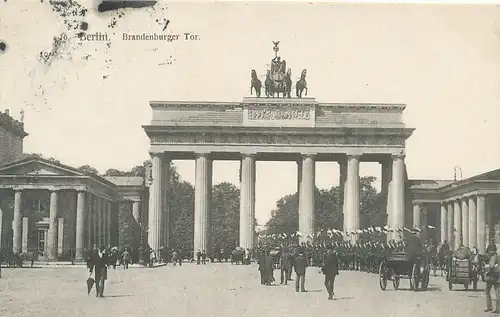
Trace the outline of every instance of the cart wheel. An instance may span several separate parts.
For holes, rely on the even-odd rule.
[[[464,289],[467,291],[469,287],[469,284],[464,284]]]
[[[416,291],[418,290],[419,281],[418,276],[419,275],[418,268],[416,264],[414,264],[413,267],[411,274],[410,280],[410,284],[411,286],[411,281],[413,281],[413,290]]]
[[[379,280],[380,288],[385,291],[387,287],[387,274],[385,264],[386,263],[382,262],[379,267]]]
[[[400,289],[399,288],[400,282],[400,280],[399,276],[395,277],[394,276],[393,285],[396,290]]]

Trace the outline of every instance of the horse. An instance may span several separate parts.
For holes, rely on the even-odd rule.
[[[305,96],[307,96],[307,87],[306,76],[307,70],[305,69],[303,69],[301,73],[301,75],[300,79],[296,84],[296,95],[298,98],[302,98],[302,94],[305,89]]]
[[[261,81],[259,80],[256,72],[255,69],[252,69],[251,74],[251,95],[253,91],[254,88],[257,96],[258,97],[260,97],[261,93],[261,89],[262,85]]]

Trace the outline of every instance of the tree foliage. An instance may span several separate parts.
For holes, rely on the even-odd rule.
[[[343,229],[343,213],[341,204],[340,189],[337,185],[327,190],[321,190],[315,189],[315,230],[324,229]],[[385,221],[385,212],[381,211],[381,196],[373,185],[376,179],[375,177],[361,177],[360,182],[360,216],[361,228],[365,228],[369,226],[381,226]],[[265,232],[269,234],[276,233],[290,233],[298,231],[298,225],[299,221],[298,208],[299,199],[297,194],[285,196],[279,199],[276,207],[271,214],[271,218],[266,225],[269,229]]]
[[[84,165],[79,167],[76,169],[86,173],[94,174],[98,175],[99,173],[97,169],[89,165]]]
[[[230,250],[239,245],[239,228],[240,190],[234,185],[227,182],[223,182],[213,187],[213,191],[211,211],[211,223],[210,246],[217,248],[222,248],[226,250]]]

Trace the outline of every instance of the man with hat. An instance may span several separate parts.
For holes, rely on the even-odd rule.
[[[305,292],[305,277],[307,264],[307,260],[303,248],[300,248],[298,254],[298,255],[295,260],[295,264],[294,266],[296,274],[296,278],[295,285],[296,292],[299,292],[299,284],[300,286],[300,290],[301,292]]]
[[[491,243],[487,247],[486,251],[489,257],[489,263],[485,266],[486,276],[486,286],[485,290],[486,300],[486,306],[485,312],[492,311],[492,301],[490,292],[492,287],[495,289],[496,303],[496,309],[492,312],[498,314],[500,310],[500,296],[499,281],[500,259],[497,253],[497,248],[495,244]]]
[[[339,274],[338,267],[338,260],[337,256],[330,246],[327,251],[327,255],[325,257],[323,266],[322,271],[325,276],[325,281],[324,283],[328,293],[328,299],[331,300],[334,295],[334,285],[335,277]]]

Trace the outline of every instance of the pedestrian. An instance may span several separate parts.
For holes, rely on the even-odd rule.
[[[280,284],[288,285],[287,284],[288,279],[289,275],[289,272],[291,268],[291,262],[290,255],[287,249],[284,249],[280,257],[280,270],[281,268]]]
[[[127,248],[126,247],[122,255],[122,257],[123,265],[124,269],[128,269],[128,267],[130,260],[130,253],[129,253]],[[116,264],[116,261],[115,262]]]
[[[324,284],[328,293],[328,299],[331,300],[334,295],[334,284],[336,276],[339,274],[338,265],[338,258],[336,254],[333,250],[329,248],[323,264],[322,271],[325,276],[325,280]]]
[[[95,284],[96,288],[96,297],[104,297],[103,295],[105,284],[106,279],[107,281],[107,266],[111,264],[110,261],[110,255],[106,251],[105,246],[101,246],[100,249],[95,249],[90,258],[89,269],[89,277],[94,275]]]
[[[261,285],[265,285],[266,284],[266,280],[265,275],[266,274],[265,269],[265,260],[266,256],[264,252],[262,250],[261,252],[258,259],[258,269],[260,273],[261,283]]]
[[[499,281],[500,259],[497,253],[497,249],[495,244],[490,243],[487,248],[486,252],[488,253],[489,259],[488,263],[485,267],[486,275],[485,281],[486,281],[485,295],[486,299],[486,307],[485,312],[489,312],[493,310],[493,313],[498,314],[500,310],[500,296]],[[494,311],[492,308],[492,301],[490,292],[492,287],[493,287],[495,291],[496,303],[496,307]]]
[[[206,259],[207,255],[205,250],[203,250],[201,254],[202,262],[203,265],[207,264],[206,263]]]
[[[200,265],[201,259],[201,255],[202,255],[200,250],[199,249],[196,253],[196,264],[199,265]]]
[[[295,264],[294,266],[296,275],[295,286],[296,292],[299,292],[299,284],[300,286],[300,291],[302,292],[306,292],[305,287],[305,279],[307,263],[307,259],[306,258],[303,249],[299,250],[298,255],[295,260]]]

